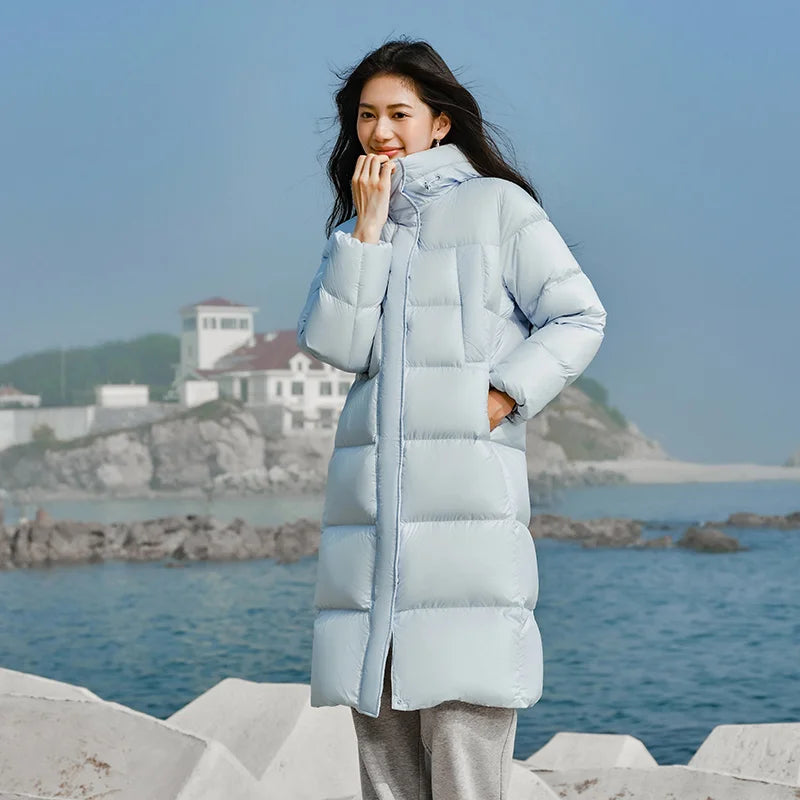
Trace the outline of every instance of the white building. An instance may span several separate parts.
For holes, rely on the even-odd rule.
[[[295,329],[254,333],[253,318],[257,308],[216,297],[181,308],[181,362],[176,367],[176,377],[173,390],[183,404],[192,405],[220,396],[235,397],[270,421],[274,431],[284,434],[334,427],[355,376],[319,361],[298,349]]]
[[[145,384],[103,384],[95,387],[95,404],[100,407],[107,408],[124,408],[143,407],[149,405],[149,386]]]
[[[8,385],[0,385],[0,407],[5,408],[39,407],[41,403],[41,395],[35,395],[27,394],[12,386]]]

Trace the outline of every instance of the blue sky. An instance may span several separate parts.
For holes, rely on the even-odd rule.
[[[541,192],[545,208],[596,287],[608,311],[606,340],[586,373],[608,386],[610,401],[678,459],[779,463],[800,446],[798,344],[800,277],[793,233],[798,227],[800,112],[796,101],[800,7],[796,2],[644,3],[639,0],[512,2],[468,7],[452,2],[406,2],[389,9],[373,3],[153,2],[9,0],[0,6],[0,269],[2,273],[0,361],[55,346],[83,346],[157,331],[178,333],[179,307],[217,294],[258,306],[257,330],[294,327],[324,242],[324,223],[331,199],[324,175],[325,149],[332,141],[334,73],[399,34],[428,39],[476,96],[487,118],[506,131],[521,167]]]

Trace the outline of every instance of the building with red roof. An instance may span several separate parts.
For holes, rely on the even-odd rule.
[[[213,297],[181,308],[181,350],[171,394],[183,404],[191,406],[222,396],[237,398],[261,418],[262,424],[278,433],[289,434],[321,428],[334,428],[355,376],[319,361],[298,348],[295,329],[274,330],[263,333],[254,332],[253,319],[258,308],[219,297]]]
[[[39,407],[41,403],[41,395],[26,394],[15,387],[8,385],[0,385],[0,408],[10,408]]]

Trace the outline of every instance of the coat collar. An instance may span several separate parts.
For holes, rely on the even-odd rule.
[[[391,176],[391,186],[389,202],[389,219],[401,225],[415,224],[417,211],[431,201],[444,194],[460,183],[480,175],[471,164],[462,150],[454,143],[449,143],[410,154],[396,159],[397,167]]]

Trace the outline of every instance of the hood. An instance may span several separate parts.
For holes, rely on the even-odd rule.
[[[397,166],[391,177],[391,186],[389,202],[389,218],[396,223],[402,225],[414,224],[416,220],[416,212],[429,202],[446,193],[461,182],[480,176],[456,143],[449,143],[410,154],[396,159]]]

